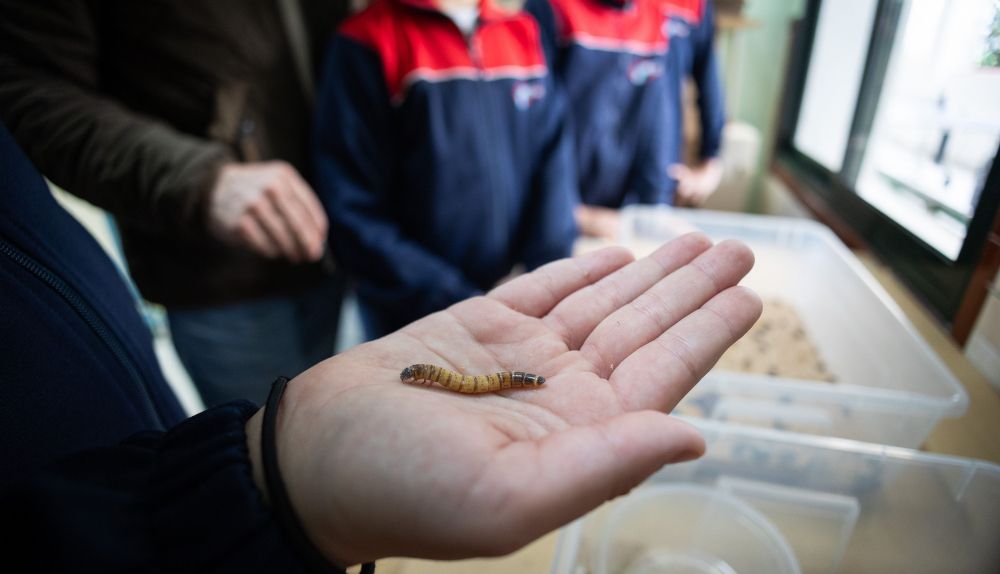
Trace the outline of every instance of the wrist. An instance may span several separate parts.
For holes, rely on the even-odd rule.
[[[258,491],[265,506],[269,506],[269,501],[266,481],[264,477],[261,455],[261,444],[260,439],[264,408],[261,408],[246,422],[245,427],[247,449],[250,461],[253,481]]]
[[[272,516],[302,560],[311,570],[326,571],[332,568],[343,572],[345,565],[361,563],[360,560],[344,559],[351,553],[334,550],[334,545],[324,543],[327,537],[309,527],[302,512],[303,504],[296,505],[293,501],[294,485],[302,483],[296,477],[294,466],[289,472],[289,444],[301,444],[294,440],[289,441],[286,436],[290,431],[287,419],[296,410],[295,389],[287,400],[282,402],[289,380],[281,376],[273,385],[266,404],[246,422],[245,428],[254,482],[260,491],[262,499],[268,506]],[[374,567],[370,564],[363,564],[362,573],[372,572]],[[284,465],[280,464],[280,458],[286,461]],[[285,438],[280,445],[279,438]]]

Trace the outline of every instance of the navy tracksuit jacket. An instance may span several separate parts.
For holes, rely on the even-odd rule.
[[[678,117],[682,117],[680,96],[685,78],[691,77],[697,87],[700,125],[701,129],[701,144],[698,155],[701,160],[717,157],[720,151],[722,132],[725,122],[724,97],[714,47],[715,24],[712,3],[708,0],[660,0],[668,17],[667,28],[670,43],[671,73],[669,79],[669,88],[676,96],[673,101]],[[671,126],[671,139],[677,144],[671,147],[677,152],[675,162],[682,162],[683,140],[682,124],[678,122]]]
[[[616,207],[629,203],[667,203],[671,201],[674,187],[668,176],[668,168],[678,154],[668,128],[679,125],[675,93],[668,89],[668,80],[675,75],[670,69],[672,62],[668,57],[668,39],[665,34],[665,15],[658,0],[529,0],[525,9],[535,16],[545,33],[547,48],[559,81],[565,87],[570,103],[581,199],[585,204]]]
[[[318,102],[315,137],[318,191],[331,220],[331,244],[344,267],[359,279],[358,291],[370,336],[385,334],[427,314],[490,288],[519,262],[529,269],[569,254],[576,232],[572,216],[576,191],[571,144],[565,121],[564,101],[552,82],[535,21],[528,14],[503,12],[484,1],[477,26],[468,38],[428,0],[378,0],[343,24],[328,50]]]
[[[0,123],[0,505],[3,527],[3,570],[10,572],[299,572],[304,570],[268,511],[252,479],[243,426],[257,408],[246,402],[229,403],[188,419],[159,370],[150,335],[135,308],[136,303],[113,264],[89,234],[56,203],[43,180]]]

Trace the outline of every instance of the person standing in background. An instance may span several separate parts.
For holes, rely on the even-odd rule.
[[[677,182],[675,203],[679,206],[699,206],[717,189],[721,181],[723,168],[719,155],[723,129],[725,122],[724,95],[720,79],[714,46],[715,22],[711,0],[661,0],[666,17],[665,28],[669,36],[671,65],[668,80],[669,102],[676,107],[676,117],[679,121],[669,124],[666,128],[673,143],[669,146],[676,154],[669,173]],[[697,152],[695,165],[690,167],[684,164],[683,105],[683,93],[685,80],[692,79],[697,90],[700,131],[700,146]]]
[[[569,254],[576,235],[572,214],[575,205],[576,179],[562,93],[556,90],[546,63],[537,23],[527,14],[499,9],[489,0],[378,0],[345,22],[333,40],[326,59],[317,108],[315,133],[318,188],[331,222],[336,251],[345,268],[359,277],[358,298],[368,337],[377,338],[423,316],[488,290],[520,263],[529,270]]]
[[[347,10],[347,3],[314,0],[130,1],[53,0],[34,2],[0,0],[0,116],[39,169],[58,186],[111,212],[119,226],[130,273],[145,299],[165,305],[177,352],[208,406],[236,398],[263,400],[272,374],[293,375],[332,354],[340,307],[339,282],[324,256],[328,220],[311,186],[307,147],[312,98],[311,64],[331,30]]]
[[[679,108],[670,101],[676,94],[668,88],[669,71],[668,46],[662,9],[656,0],[529,0],[525,7],[538,21],[546,39],[547,51],[559,81],[566,89],[570,102],[581,203],[576,213],[579,226],[584,234],[616,239],[620,207],[631,203],[662,204],[671,202],[673,189],[667,170],[678,154],[667,147],[676,143],[668,137],[679,120],[676,115]]]

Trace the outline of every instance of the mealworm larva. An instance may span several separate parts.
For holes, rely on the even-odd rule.
[[[472,394],[493,392],[509,388],[538,387],[545,383],[545,378],[539,375],[518,371],[505,371],[484,375],[464,375],[448,369],[434,365],[426,364],[414,364],[402,370],[399,378],[405,383],[427,384],[436,383],[452,391],[461,393]]]

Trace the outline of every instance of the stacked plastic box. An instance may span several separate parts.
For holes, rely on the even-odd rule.
[[[709,451],[701,460],[666,467],[626,497],[611,502],[563,530],[552,574],[762,573],[919,573],[979,574],[1000,572],[1000,466],[959,458],[930,455],[907,449],[690,419],[705,435]]]
[[[624,211],[622,243],[642,255],[677,233],[677,216],[718,240],[733,238],[746,242],[756,253],[756,267],[743,282],[766,299],[781,299],[794,307],[836,381],[831,383],[713,370],[678,407],[675,414],[691,415],[706,437],[709,453],[699,461],[666,467],[642,487],[565,529],[553,574],[576,574],[892,572],[1000,572],[1000,467],[977,461],[930,455],[903,447],[918,448],[940,419],[962,415],[968,403],[965,392],[876,281],[828,229],[811,221],[636,206]]]
[[[829,383],[713,370],[680,405],[677,413],[710,419],[915,448],[919,447],[942,417],[959,417],[967,407],[967,394],[878,283],[836,237],[826,227],[808,220],[651,207],[630,207],[623,214],[622,243],[641,253],[669,239],[677,227],[672,223],[678,216],[716,240],[739,239],[750,245],[756,255],[755,267],[742,283],[767,299],[780,299],[793,305],[837,382]]]

